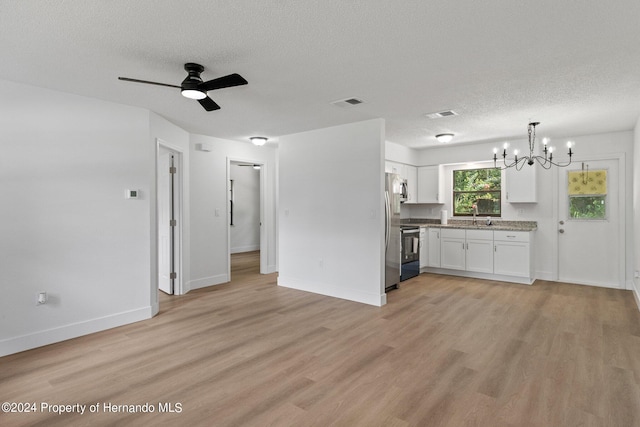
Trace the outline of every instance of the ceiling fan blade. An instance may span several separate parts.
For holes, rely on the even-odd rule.
[[[215,79],[204,82],[198,85],[198,88],[204,91],[214,90],[229,87],[244,85],[249,84],[243,77],[236,73],[235,73]]]
[[[209,97],[206,97],[206,98],[198,100],[198,101],[203,107],[206,111],[211,111],[220,109],[220,106],[216,103]]]
[[[119,80],[132,82],[150,84],[169,87],[177,88],[181,88],[181,86],[174,85],[156,82],[143,80],[135,79],[124,77],[118,77]]]

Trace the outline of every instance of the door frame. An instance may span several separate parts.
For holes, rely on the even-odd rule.
[[[233,157],[227,157],[226,162],[226,195],[230,194],[231,162],[256,164],[261,166],[259,173],[259,195],[260,205],[259,209],[260,223],[259,235],[260,237],[260,274],[268,274],[268,235],[267,231],[266,198],[266,179],[268,167],[264,160],[259,160],[247,158]],[[230,202],[229,197],[226,197],[226,210],[227,248],[227,276],[231,281],[231,228],[229,222]]]
[[[155,155],[156,159],[155,165],[156,185],[155,203],[156,207],[155,236],[156,236],[156,290],[160,292],[158,288],[159,266],[158,258],[159,256],[159,212],[158,195],[159,187],[158,182],[159,176],[158,163],[160,152],[160,146],[170,151],[174,154],[174,165],[176,168],[173,190],[174,214],[177,224],[174,230],[174,236],[173,240],[174,246],[173,260],[176,277],[173,286],[173,295],[182,295],[185,293],[184,284],[183,254],[184,218],[183,199],[184,191],[184,161],[184,150],[180,147],[167,142],[156,137]]]
[[[626,227],[626,168],[626,154],[623,152],[612,153],[599,155],[573,156],[572,160],[572,164],[585,162],[606,161],[616,160],[618,163],[618,219],[618,250],[619,254],[618,269],[618,279],[619,289],[630,289],[626,276],[626,260],[627,256],[625,231]],[[555,281],[559,281],[559,257],[560,259],[558,224],[561,216],[559,211],[560,205],[559,201],[560,193],[560,173],[566,171],[567,168],[557,167],[556,173],[553,174],[553,241],[554,243],[553,248],[554,254],[553,258],[555,265],[553,269],[555,277]],[[585,285],[594,286],[587,283],[582,283]]]

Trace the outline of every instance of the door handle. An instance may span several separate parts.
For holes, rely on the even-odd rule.
[[[562,220],[560,221],[559,222],[560,225],[564,225],[564,221]]]
[[[558,233],[562,233],[561,234],[565,232],[565,231],[566,230],[562,229],[557,230],[560,232]]]

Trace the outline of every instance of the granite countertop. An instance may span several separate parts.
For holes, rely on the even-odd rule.
[[[492,225],[486,226],[486,217],[479,217],[475,226],[472,220],[449,219],[448,224],[444,225],[437,219],[418,219],[414,218],[410,219],[402,220],[401,225],[405,225],[435,228],[479,229],[482,229],[508,231],[535,231],[537,228],[537,221],[509,221],[496,219],[492,219]]]

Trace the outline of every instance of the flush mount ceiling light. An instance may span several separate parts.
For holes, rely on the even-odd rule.
[[[268,140],[268,138],[264,137],[250,137],[250,139],[254,145],[259,146],[263,146]]]
[[[514,150],[512,159],[508,158],[507,153],[508,143],[504,143],[502,156],[504,167],[497,166],[497,155],[498,149],[494,147],[493,152],[494,168],[507,169],[515,166],[516,170],[521,170],[525,163],[532,166],[536,161],[545,169],[549,169],[553,166],[561,167],[565,167],[571,164],[572,150],[574,144],[571,140],[567,142],[569,160],[565,163],[553,162],[553,155],[554,147],[548,145],[549,141],[548,137],[543,139],[543,150],[544,156],[534,155],[535,145],[535,129],[539,122],[530,122],[528,125],[528,142],[530,154],[527,156],[518,157],[518,150]]]
[[[451,141],[453,139],[454,135],[455,134],[449,133],[442,133],[444,134],[440,134],[436,135],[436,139],[440,142],[443,143],[447,143]]]

